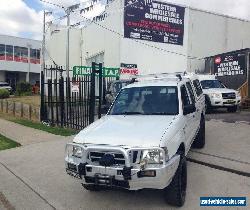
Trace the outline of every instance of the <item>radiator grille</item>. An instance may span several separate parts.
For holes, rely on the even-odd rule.
[[[115,164],[121,165],[125,165],[125,160],[124,155],[120,153],[110,152],[92,151],[94,152],[90,152],[89,154],[89,158],[91,161],[92,162],[99,162],[99,161],[104,155],[108,153],[109,154],[115,155],[114,156]]]
[[[222,93],[223,100],[224,99],[235,99],[236,98],[236,94],[234,93]]]

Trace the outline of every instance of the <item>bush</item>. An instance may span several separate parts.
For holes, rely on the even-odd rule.
[[[20,96],[27,96],[32,95],[32,85],[26,82],[21,82],[17,84],[16,91],[15,95]]]
[[[9,92],[7,89],[0,89],[0,99],[2,99],[9,98],[10,93]]]

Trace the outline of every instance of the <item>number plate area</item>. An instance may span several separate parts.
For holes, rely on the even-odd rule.
[[[95,184],[98,185],[102,185],[113,186],[113,180],[115,180],[115,176],[112,176],[104,174],[95,174],[94,178],[95,180]]]

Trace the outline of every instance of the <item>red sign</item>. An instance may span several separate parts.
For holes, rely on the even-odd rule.
[[[215,64],[220,64],[221,62],[221,57],[216,57],[215,60]]]
[[[21,62],[21,60],[20,56],[14,56],[14,61],[19,62]]]
[[[119,73],[123,74],[138,75],[139,72],[137,68],[132,69],[128,68],[121,68],[121,72]]]
[[[30,63],[35,64],[40,64],[40,59],[30,58]]]
[[[7,55],[6,56],[6,60],[9,61],[13,61],[13,56]]]

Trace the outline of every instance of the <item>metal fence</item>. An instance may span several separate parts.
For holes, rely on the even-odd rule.
[[[62,67],[54,66],[46,67],[41,73],[41,121],[47,122],[53,126],[54,125],[71,128],[79,130],[87,126],[97,118],[101,118],[101,108],[102,104],[105,104],[105,96],[108,82],[116,78],[106,78],[102,76],[102,64],[93,63],[90,74],[88,75],[76,75],[69,78],[65,78],[66,72]]]

